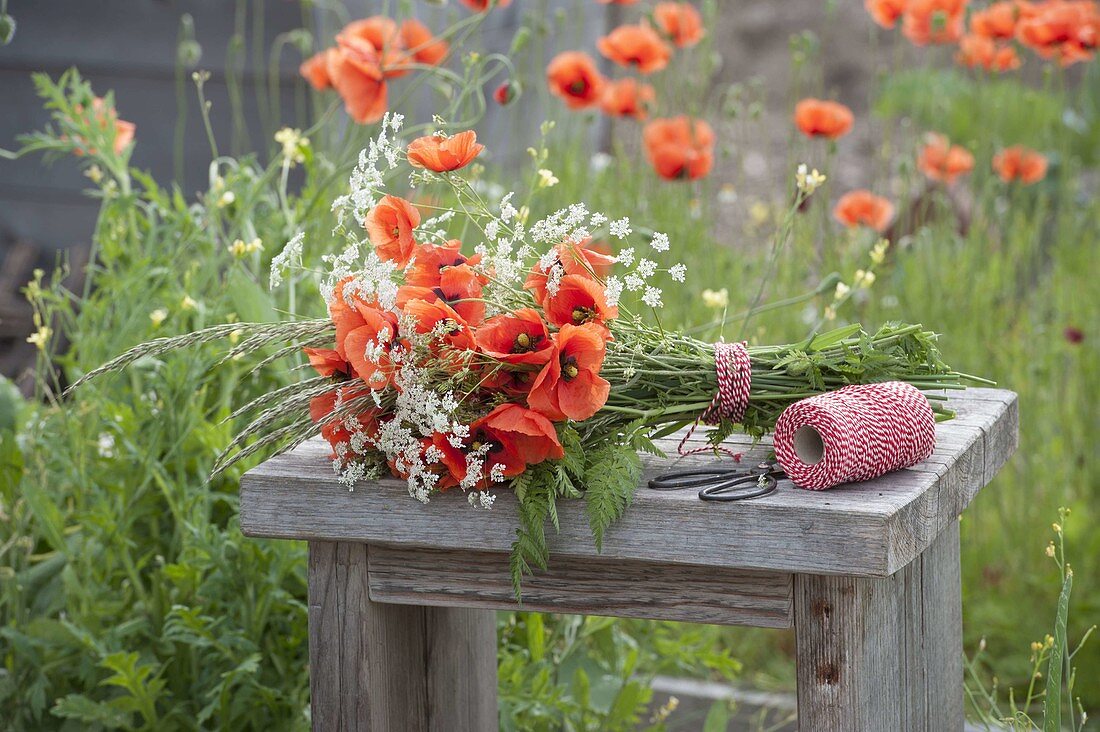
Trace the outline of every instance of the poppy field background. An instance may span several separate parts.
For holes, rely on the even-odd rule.
[[[1095,253],[1100,231],[1100,70],[1088,35],[1057,36],[1056,9],[1088,22],[1088,3],[1048,3],[1019,30],[1021,4],[928,0],[826,3],[813,24],[772,42],[785,59],[759,77],[730,66],[753,10],[710,0],[695,5],[699,23],[664,2],[613,3],[608,39],[589,43],[568,13],[551,13],[535,0],[511,0],[522,21],[505,55],[483,51],[483,3],[461,2],[430,13],[422,3],[381,4],[401,33],[403,50],[375,67],[371,50],[345,38],[338,83],[325,85],[315,61],[352,19],[341,10],[326,11],[301,59],[309,103],[301,120],[266,120],[280,134],[251,151],[219,156],[202,191],[184,190],[128,166],[132,146],[167,144],[172,131],[122,127],[133,104],[75,75],[37,81],[54,126],[9,146],[82,168],[102,206],[94,235],[96,261],[81,292],[66,291],[60,271],[39,273],[25,290],[37,313],[38,364],[25,396],[7,379],[0,385],[0,700],[14,729],[308,729],[304,545],[243,539],[235,519],[237,478],[259,455],[206,483],[212,460],[235,431],[225,419],[244,399],[299,380],[301,359],[264,354],[223,362],[224,349],[212,346],[140,361],[128,372],[61,398],[63,386],[137,342],[211,325],[324,314],[316,283],[334,223],[330,210],[384,109],[405,112],[407,127],[434,128],[426,103],[459,133],[492,109],[497,130],[514,115],[508,150],[481,132],[477,176],[488,200],[517,189],[533,220],[577,200],[667,235],[689,275],[682,286],[664,275],[662,325],[712,339],[788,342],[821,325],[917,321],[937,331],[947,362],[1020,393],[1020,449],[961,520],[968,713],[977,722],[1011,717],[1021,730],[1044,724],[1043,698],[1025,699],[1056,642],[1073,652],[1100,616],[1100,471],[1093,458],[1100,435],[1100,303]],[[712,679],[776,692],[793,689],[793,638],[789,633],[526,613],[499,614],[501,722],[503,729],[724,729],[737,710],[719,700],[701,718],[687,716],[649,687],[656,674]],[[1086,641],[1074,657],[1073,691],[1058,698],[1063,726],[1086,726],[1080,711],[1100,714],[1100,643]],[[271,280],[272,259],[300,232],[302,266]],[[1066,637],[1055,639],[1057,600],[1066,578],[1063,556],[1073,567]],[[825,178],[802,206],[792,206],[802,165]],[[857,24],[861,46],[839,48],[839,27]],[[805,100],[841,103],[847,112],[805,108]],[[202,94],[201,65],[183,66],[185,73]],[[760,730],[788,722],[778,712],[758,720]],[[545,120],[522,124],[524,109],[546,110]],[[845,82],[841,66],[859,63],[857,83]],[[399,24],[420,17],[429,30]],[[213,145],[229,131],[210,129]]]

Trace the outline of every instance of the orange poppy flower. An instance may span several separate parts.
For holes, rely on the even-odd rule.
[[[511,0],[482,0],[461,0],[462,4],[474,12],[486,12],[491,6],[497,8],[507,7],[511,2]]]
[[[475,341],[483,353],[499,362],[512,366],[528,366],[545,364],[551,354],[552,344],[547,327],[538,311],[532,308],[524,308],[491,318],[475,330]]]
[[[474,267],[481,262],[481,254],[476,254],[467,258],[461,251],[462,242],[454,238],[442,245],[425,244],[418,247],[415,251],[412,266],[406,273],[405,284],[427,287],[435,287],[440,284],[442,272],[447,268],[467,264]]]
[[[348,424],[358,424],[358,431],[364,432],[372,439],[376,437],[378,431],[377,410],[370,409],[356,414],[338,417],[321,426],[320,433],[333,449],[332,458],[353,459],[357,456],[351,448],[352,431],[348,429]],[[316,424],[324,422],[336,409],[338,404],[344,404],[358,396],[362,392],[341,387],[312,398],[309,403],[309,411],[312,421]]]
[[[642,24],[619,26],[607,35],[597,40],[597,46],[602,55],[621,66],[636,68],[641,74],[648,74],[665,68],[672,54],[672,49],[658,34],[652,27]]]
[[[326,55],[328,76],[333,87],[344,101],[346,113],[356,122],[362,124],[374,123],[381,119],[387,109],[387,88],[377,52],[369,43],[359,37],[338,38],[339,45]]]
[[[713,165],[714,132],[706,121],[681,115],[673,118],[656,119],[646,125],[643,131],[643,141],[648,159],[660,177],[671,180],[682,179],[696,179],[704,177],[709,173]]]
[[[880,233],[886,230],[893,218],[895,211],[894,206],[889,200],[873,194],[866,190],[854,190],[841,197],[834,208],[833,214],[837,221],[849,227],[866,226]]]
[[[486,280],[467,264],[449,266],[440,271],[440,282],[434,287],[404,285],[398,289],[397,306],[402,309],[407,302],[415,299],[431,302],[442,301],[451,307],[469,324],[476,325],[484,319],[486,306],[481,297],[483,286]]]
[[[453,171],[467,166],[485,147],[477,143],[475,131],[468,130],[452,136],[431,135],[418,138],[408,145],[407,154],[409,163],[415,167],[424,168],[437,172]]]
[[[557,259],[544,271],[538,263],[533,267],[524,284],[524,288],[530,290],[535,300],[541,306],[545,306],[547,295],[546,287],[550,274],[556,270],[560,270],[560,275],[576,275],[590,278],[594,276],[601,277],[609,274],[615,262],[615,258],[608,252],[601,252],[596,248],[599,244],[594,244],[589,237],[578,243],[567,241],[556,246]]]
[[[567,106],[574,109],[589,107],[599,103],[606,80],[598,70],[594,61],[588,54],[577,51],[566,51],[559,54],[552,59],[547,68],[547,78],[550,91],[564,100]]]
[[[477,430],[482,429],[507,443],[521,458],[526,465],[534,465],[549,459],[561,459],[564,455],[564,451],[559,441],[553,424],[543,415],[515,403],[506,403],[498,406],[490,413],[471,425],[471,433],[476,438]]]
[[[1045,3],[1034,6],[1034,13],[1017,24],[1017,39],[1044,58],[1056,58],[1063,67],[1091,59],[1100,41],[1100,4],[1087,0],[1051,0]]]
[[[388,353],[397,337],[397,319],[394,314],[381,310],[375,301],[365,299],[353,291],[348,293],[349,278],[337,285],[336,293],[329,305],[330,316],[336,328],[335,350],[339,356],[350,364],[354,373],[373,389],[383,389],[389,384],[392,365]]]
[[[438,339],[433,341],[433,347],[440,351],[447,351],[443,358],[458,366],[467,359],[468,353],[475,349],[475,344],[470,326],[462,316],[446,302],[438,298],[432,301],[421,299],[409,299],[401,305],[403,313],[412,319],[416,333],[423,336],[435,331],[440,335]]]
[[[1016,180],[1029,185],[1040,181],[1045,178],[1048,166],[1047,158],[1035,150],[1022,146],[1013,146],[996,153],[992,160],[992,168],[1004,182],[1011,182]]]
[[[838,102],[808,98],[800,101],[795,108],[794,121],[801,132],[808,137],[823,137],[834,140],[847,134],[851,130],[854,120],[851,110],[846,106]]]
[[[648,116],[650,106],[656,101],[656,95],[652,86],[639,82],[633,78],[625,78],[617,81],[612,81],[607,84],[600,102],[602,111],[610,116],[631,117],[641,120]]]
[[[385,77],[399,77],[408,73],[408,69],[400,68],[407,58],[399,25],[392,19],[381,15],[351,22],[337,35],[337,43],[343,45],[357,40],[365,42],[376,52],[378,63]]]
[[[368,214],[364,224],[371,242],[380,259],[394,262],[400,267],[404,267],[413,255],[416,245],[413,236],[413,230],[420,224],[421,218],[419,210],[409,201],[393,195],[386,195]]]
[[[605,276],[611,272],[616,258],[611,254],[610,249],[604,242],[595,242],[589,237],[579,243],[565,241],[555,247],[557,258],[545,272],[537,265],[533,267],[523,287],[530,290],[538,303],[543,306],[546,298],[546,284],[550,273],[556,269],[560,269],[562,275],[577,275],[591,278]]]
[[[100,97],[94,97],[92,101],[92,115],[88,121],[95,124],[104,130],[113,124],[114,134],[112,149],[116,155],[120,155],[134,140],[136,127],[134,123],[119,119],[115,110],[107,108],[104,100]],[[86,141],[78,136],[74,139],[79,144],[73,151],[76,156],[95,155],[97,149],[86,146]],[[75,110],[78,114],[83,114],[83,107],[77,103]]]
[[[1015,37],[1017,22],[1021,19],[1033,15],[1035,11],[1031,3],[1020,0],[1002,0],[992,3],[987,7],[973,12],[970,17],[970,30],[972,34],[996,40],[1011,40]]]
[[[544,304],[544,311],[548,321],[552,324],[560,327],[566,324],[579,325],[589,323],[603,324],[617,317],[618,313],[617,307],[608,305],[603,286],[588,276],[576,274],[567,274],[560,278],[557,291],[547,297]]]
[[[312,87],[319,91],[326,90],[332,86],[332,81],[329,74],[330,56],[340,53],[337,48],[329,48],[314,54],[300,65],[299,69],[301,76],[309,82]]]
[[[957,42],[962,35],[966,5],[968,0],[908,0],[904,11],[902,31],[903,35],[915,45],[922,46],[933,44],[949,44]]]
[[[321,377],[334,377],[338,375],[344,378],[350,377],[352,373],[351,366],[336,350],[306,347],[303,350],[312,366]]]
[[[971,153],[960,146],[953,146],[945,135],[935,133],[926,134],[925,142],[918,156],[918,167],[930,180],[939,181],[951,184],[960,176],[969,172],[973,169],[974,159]]]
[[[956,55],[956,61],[961,65],[971,68],[982,68],[988,71],[1002,72],[1019,68],[1021,61],[1013,46],[1006,44],[999,44],[990,37],[972,34],[963,37],[960,42],[959,51]]]
[[[402,23],[399,33],[401,43],[407,49],[407,53],[417,62],[430,65],[437,65],[445,58],[449,51],[449,45],[447,41],[436,38],[428,27],[416,19],[408,19]]]
[[[672,41],[675,45],[682,48],[696,45],[705,35],[705,31],[702,19],[697,9],[690,2],[659,2],[653,8],[653,18],[657,25]]]
[[[550,359],[537,376],[528,397],[528,406],[554,421],[569,419],[580,421],[593,416],[606,402],[610,388],[609,382],[599,376],[606,352],[606,330],[594,324],[576,326],[566,323],[554,337],[555,349]]]
[[[904,13],[908,0],[864,0],[864,6],[876,24],[884,28],[893,29]]]

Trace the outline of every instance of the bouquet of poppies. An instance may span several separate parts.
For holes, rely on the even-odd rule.
[[[557,499],[584,499],[597,546],[607,527],[627,509],[641,473],[640,451],[658,452],[651,439],[701,420],[715,427],[709,437],[715,447],[736,428],[762,436],[792,401],[853,383],[903,379],[923,389],[957,388],[964,377],[941,362],[933,334],[916,325],[891,324],[871,336],[854,325],[781,347],[707,342],[663,329],[651,312],[661,306],[658,271],[681,283],[686,275],[684,265],[659,262],[670,252],[669,238],[659,232],[635,233],[628,219],[613,219],[575,203],[529,225],[526,205],[516,206],[511,192],[491,201],[468,167],[482,150],[473,131],[425,136],[406,145],[399,143],[401,117],[388,116],[351,176],[351,190],[333,204],[347,249],[325,258],[330,270],[321,285],[329,318],[274,324],[229,324],[141,345],[85,377],[120,368],[140,357],[235,334],[239,339],[227,357],[264,350],[269,361],[285,358],[302,348],[316,375],[245,404],[230,417],[245,424],[217,462],[218,471],[261,450],[288,449],[319,433],[331,445],[334,468],[348,488],[390,474],[406,480],[411,497],[423,502],[442,492],[464,491],[473,507],[491,508],[497,490],[514,490],[521,514],[511,565],[517,590],[523,574],[547,562],[546,523],[555,521]],[[272,286],[302,259],[300,237],[273,261]],[[406,166],[418,204],[386,192],[386,182]],[[599,241],[613,240],[617,252]]]

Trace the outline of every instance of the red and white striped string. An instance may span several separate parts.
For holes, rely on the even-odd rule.
[[[695,422],[684,436],[678,446],[678,452],[681,456],[718,451],[740,462],[741,454],[722,447],[707,446],[686,450],[685,446],[700,423],[708,425],[718,425],[724,418],[734,422],[740,422],[744,415],[748,405],[751,385],[751,365],[746,341],[732,343],[719,342],[715,344],[715,362],[718,384],[718,390],[707,409]]]
[[[866,480],[918,463],[932,453],[935,443],[935,418],[927,398],[916,388],[903,382],[887,382],[877,384],[853,385],[802,400],[788,407],[777,422],[774,434],[774,447],[777,459],[792,482],[801,487],[816,490],[826,489],[841,483]],[[815,431],[820,439],[820,454],[812,454],[801,441],[808,433],[798,434],[803,428]]]

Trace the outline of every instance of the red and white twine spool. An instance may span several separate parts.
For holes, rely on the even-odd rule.
[[[916,388],[903,382],[888,382],[875,384],[852,385],[803,400],[789,406],[780,416],[774,432],[774,447],[777,459],[792,482],[803,488],[821,490],[846,482],[866,480],[918,463],[933,452],[935,441],[935,418],[927,398]]]
[[[746,341],[732,343],[717,342],[714,347],[715,353],[715,364],[718,382],[718,390],[708,408],[686,433],[678,447],[678,452],[682,456],[718,450],[740,461],[740,453],[735,453],[725,448],[703,447],[686,450],[685,447],[700,422],[709,425],[718,425],[724,418],[734,422],[741,422],[748,405],[751,385],[751,365]]]

